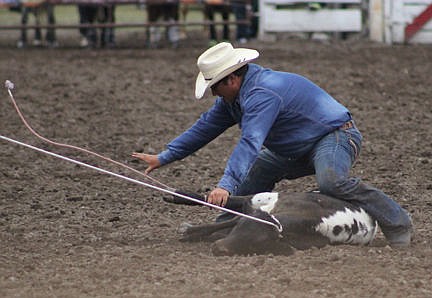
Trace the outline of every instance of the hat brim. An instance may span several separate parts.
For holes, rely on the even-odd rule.
[[[201,99],[204,95],[207,89],[225,77],[253,60],[255,60],[259,55],[258,51],[251,49],[239,48],[235,48],[234,52],[237,58],[237,60],[242,62],[230,66],[221,72],[210,80],[206,80],[202,72],[199,72],[196,80],[195,91],[195,95],[196,99]]]

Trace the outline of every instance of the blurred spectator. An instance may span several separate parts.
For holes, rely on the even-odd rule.
[[[237,21],[251,21],[252,11],[251,0],[231,0],[231,7]],[[237,24],[236,37],[236,41],[240,44],[245,44],[250,37],[251,33],[251,26],[248,24]]]
[[[21,5],[20,0],[0,0],[0,7],[8,7],[8,9],[12,12],[21,12]]]
[[[147,0],[147,9],[148,21],[151,23],[157,22],[161,18],[166,22],[170,22],[174,23],[179,21],[179,0]],[[152,48],[157,48],[161,39],[160,26],[148,26],[147,37],[148,46]],[[165,27],[166,28],[165,32],[166,38],[171,44],[172,48],[177,48],[180,38],[179,25],[173,25]]]
[[[110,23],[114,24],[115,22],[115,5],[112,4],[108,4],[101,7],[100,8],[99,21],[102,23]],[[101,29],[101,47],[108,47],[110,48],[115,47],[115,38],[114,27],[106,27]]]
[[[83,24],[106,23],[115,23],[115,5],[109,4],[105,5],[95,4],[79,4],[78,7],[79,16],[80,20],[80,24],[85,25]],[[93,48],[98,46],[98,38],[97,29],[93,27],[83,27],[79,29],[82,38],[80,44],[81,47],[91,47]],[[115,36],[113,27],[104,27],[100,29],[100,47],[115,47]]]
[[[251,23],[249,35],[250,38],[256,38],[258,34],[258,27],[259,19],[258,21],[259,4],[259,0],[251,0],[251,10],[252,8],[251,15]]]
[[[191,6],[195,6],[202,3],[202,0],[180,0],[179,3],[180,9],[179,7],[180,13],[180,20],[184,22],[188,21],[187,20],[187,15]],[[180,39],[184,39],[187,38],[187,33],[186,26],[181,26],[180,31]]]
[[[33,13],[35,20],[35,25],[39,26],[45,23],[49,25],[55,25],[54,7],[55,6],[43,0],[21,0],[21,25],[25,26],[28,23],[29,15]],[[45,41],[47,46],[51,47],[55,47],[58,45],[56,40],[55,29],[53,28],[47,28],[46,31]],[[21,35],[19,40],[16,47],[21,48],[28,46],[27,30],[29,29],[23,28],[21,31]],[[36,28],[33,43],[34,46],[43,46],[42,33],[42,28]],[[46,22],[43,22],[43,16],[46,16]]]
[[[220,13],[223,21],[229,21],[229,16],[231,11],[231,7],[228,0],[204,0],[204,12],[205,16],[209,21],[214,22],[215,18],[215,13]],[[209,35],[210,39],[209,44],[210,47],[215,45],[219,42],[218,36],[216,31],[216,27],[213,23],[209,27]],[[223,24],[223,31],[222,38],[225,42],[230,40],[230,32],[228,24]]]

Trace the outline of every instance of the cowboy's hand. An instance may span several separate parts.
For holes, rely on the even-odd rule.
[[[209,195],[208,194],[207,202],[218,206],[224,207],[226,204],[229,196],[229,192],[226,190],[222,188],[215,188],[215,189],[211,191]]]
[[[161,165],[157,155],[154,155],[142,153],[133,152],[132,154],[132,158],[133,157],[140,159],[144,161],[148,164],[148,166],[144,173],[147,174],[148,174],[153,170],[160,167]]]

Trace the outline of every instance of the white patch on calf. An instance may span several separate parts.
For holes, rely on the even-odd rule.
[[[259,193],[254,195],[251,200],[252,206],[253,208],[258,209],[259,209],[270,214],[271,212],[274,208],[275,207],[278,200],[278,193],[276,192],[262,192],[264,193]]]
[[[344,211],[338,211],[330,216],[321,218],[321,222],[315,227],[315,231],[319,232],[330,240],[331,243],[346,243],[364,245],[369,244],[374,238],[376,234],[377,224],[362,208],[359,211],[346,208]]]

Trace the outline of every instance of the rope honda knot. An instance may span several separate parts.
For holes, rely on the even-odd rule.
[[[14,89],[14,85],[10,80],[6,80],[5,83],[5,87],[8,89]]]

